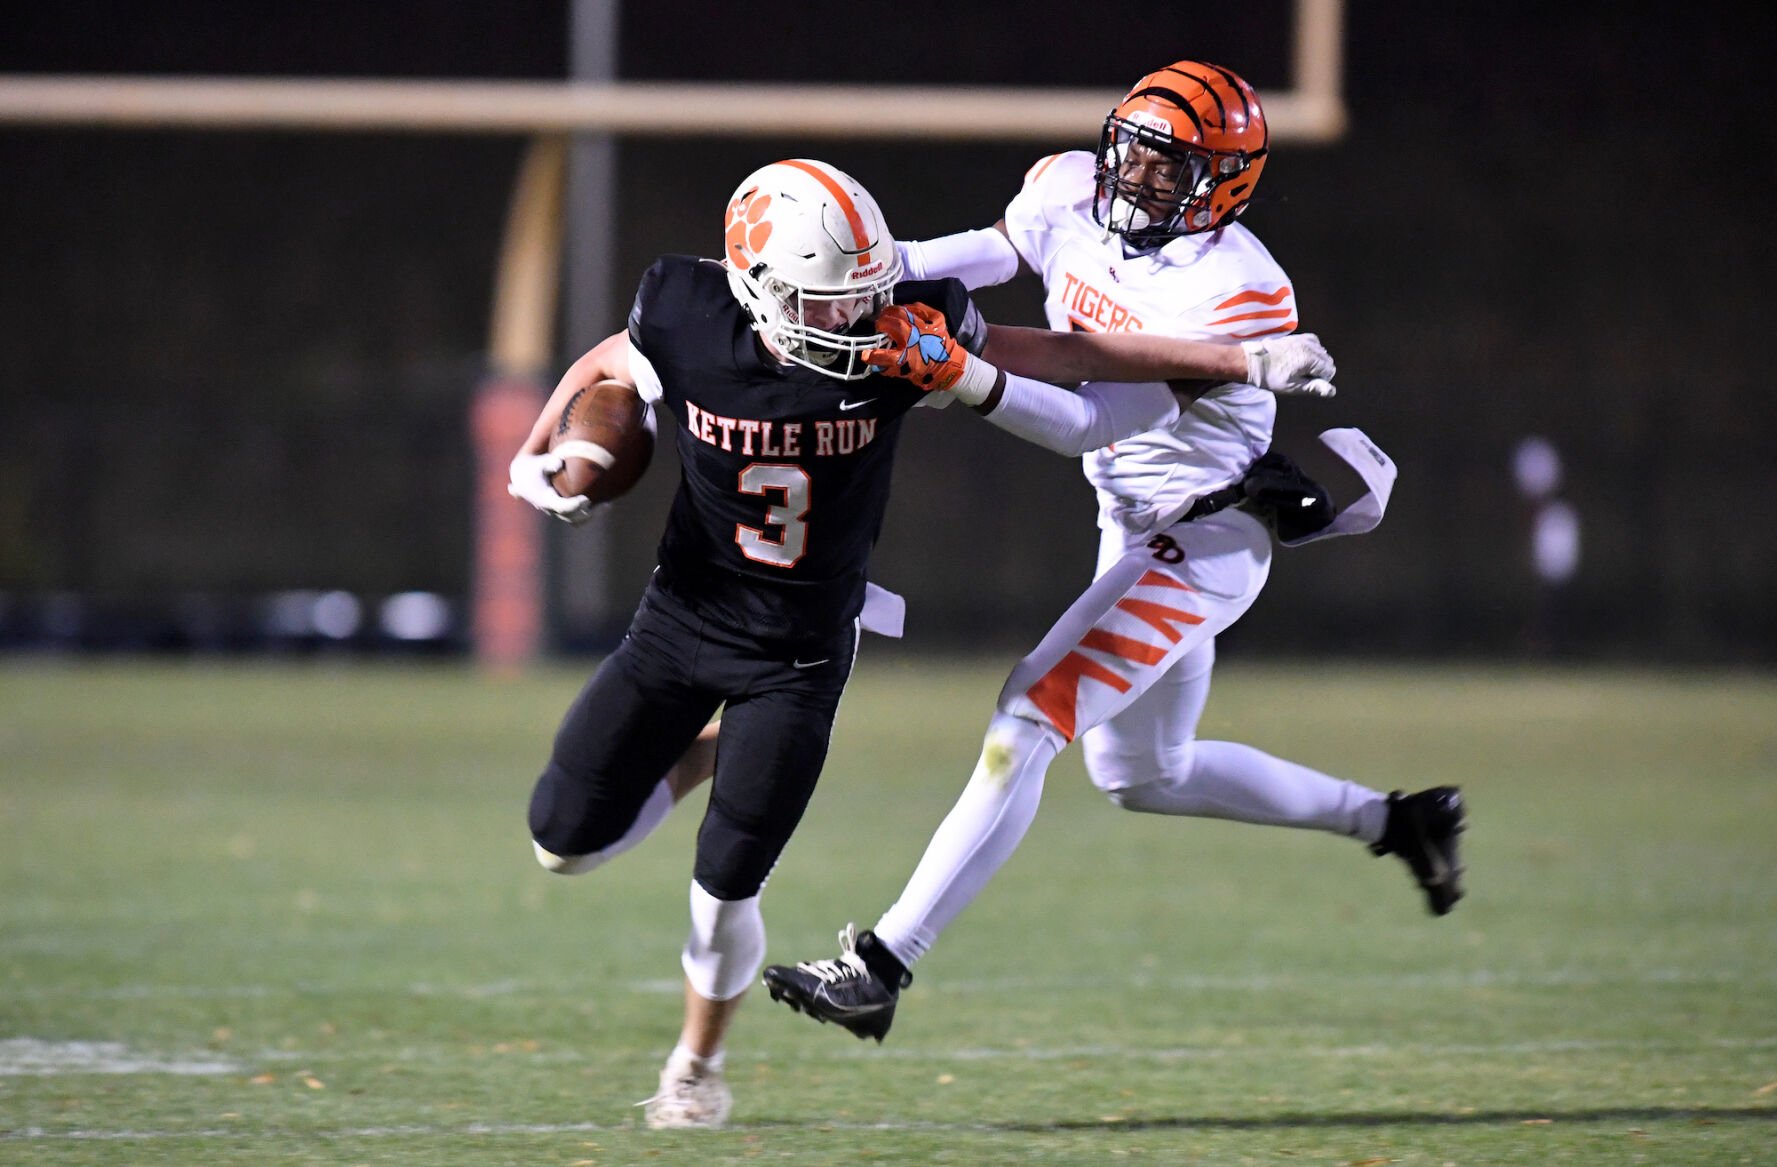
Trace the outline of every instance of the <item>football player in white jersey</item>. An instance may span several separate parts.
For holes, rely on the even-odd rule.
[[[1309,335],[1241,346],[999,328],[985,323],[958,280],[904,281],[892,235],[874,198],[850,176],[816,159],[788,159],[755,170],[737,188],[724,217],[723,260],[664,256],[643,275],[626,329],[602,341],[567,370],[511,465],[511,492],[540,510],[572,522],[591,510],[585,497],[563,498],[549,480],[563,466],[564,446],[550,447],[560,417],[586,386],[613,379],[671,419],[681,482],[659,546],[659,563],[626,636],[567,710],[531,797],[528,820],[538,862],[558,875],[586,874],[641,843],[692,786],[711,780],[689,895],[691,926],[680,961],[685,974],[684,1023],[644,1114],[650,1128],[717,1128],[727,1121],[732,1099],[723,1071],[727,1027],[765,958],[761,890],[819,778],[837,705],[852,668],[860,629],[899,634],[895,600],[866,583],[867,566],[888,503],[892,464],[905,415],[914,407],[964,400],[995,424],[1089,447],[1138,433],[1175,400],[1161,382],[1090,387],[1075,395],[1017,374],[1106,378],[1248,376],[1280,392],[1306,391],[1334,373],[1331,359]],[[722,707],[721,748],[710,718]]]
[[[878,1041],[887,1033],[908,971],[1013,852],[1034,817],[1050,760],[1078,736],[1092,782],[1125,810],[1320,830],[1347,836],[1405,860],[1434,914],[1446,914],[1462,895],[1457,839],[1466,822],[1462,798],[1454,787],[1387,795],[1237,743],[1196,740],[1215,656],[1214,637],[1248,610],[1267,580],[1274,537],[1288,545],[1324,535],[1365,531],[1379,520],[1395,475],[1392,462],[1356,430],[1330,430],[1322,439],[1358,471],[1371,491],[1336,517],[1324,492],[1269,452],[1277,400],[1251,384],[1212,384],[1157,412],[1153,428],[1100,450],[1077,449],[1098,499],[1101,537],[1095,581],[1012,673],[1001,694],[974,774],[899,898],[870,932],[845,928],[839,958],[767,967],[763,978],[774,999]],[[1258,98],[1242,78],[1219,66],[1184,60],[1142,78],[1106,118],[1096,155],[1079,150],[1041,160],[995,227],[901,246],[910,278],[957,277],[973,288],[1033,272],[1044,281],[1047,322],[1057,331],[1151,334],[1246,345],[1294,331],[1298,318],[1290,280],[1258,239],[1239,223],[1268,157],[1268,136]]]

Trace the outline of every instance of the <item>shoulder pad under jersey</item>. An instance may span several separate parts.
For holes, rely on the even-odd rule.
[[[706,317],[712,309],[733,303],[725,269],[716,261],[691,256],[669,255],[658,259],[643,273],[628,317],[627,326],[632,345],[645,354],[658,355],[661,351],[659,344],[662,331],[686,320]]]

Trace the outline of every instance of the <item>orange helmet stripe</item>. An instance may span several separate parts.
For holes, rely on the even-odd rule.
[[[1198,62],[1181,62],[1162,70],[1186,77],[1202,86],[1205,95],[1213,102],[1221,116],[1220,120],[1226,127],[1228,109],[1218,85],[1214,84],[1214,79],[1219,78],[1225,86],[1241,99],[1242,112],[1250,115],[1250,108],[1233,75],[1217,66]],[[1214,71],[1215,78],[1207,78],[1192,70],[1180,68],[1183,63]]]
[[[853,233],[855,246],[860,252],[857,262],[864,265],[870,262],[870,241],[867,237],[862,217],[850,196],[824,171],[801,160],[790,159],[783,161],[783,165],[795,168],[813,176],[835,199]]]
[[[1225,96],[1230,94],[1239,101],[1239,113],[1250,119],[1263,116],[1248,95],[1244,82],[1230,70],[1207,62],[1181,61],[1168,66],[1141,79],[1125,98],[1123,105],[1141,98],[1160,101],[1173,106],[1190,120],[1200,135],[1213,128],[1228,129],[1230,109]],[[1169,75],[1194,82],[1201,91],[1188,97],[1178,89],[1171,87]],[[1220,126],[1207,126],[1203,116],[1209,112],[1212,105]],[[1206,102],[1201,110],[1198,102]]]
[[[1123,104],[1126,106],[1140,99],[1156,100],[1172,107],[1178,113],[1189,119],[1197,137],[1203,137],[1205,128],[1200,117],[1189,100],[1176,90],[1166,87],[1149,85],[1140,88],[1128,95]]]

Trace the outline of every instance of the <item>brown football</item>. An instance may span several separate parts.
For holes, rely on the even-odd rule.
[[[648,408],[633,388],[616,381],[605,381],[581,388],[567,403],[550,438],[551,451],[569,442],[590,442],[606,450],[613,459],[608,467],[586,457],[566,456],[564,467],[551,478],[552,486],[564,497],[581,495],[596,503],[609,502],[632,489],[649,465],[655,441]]]

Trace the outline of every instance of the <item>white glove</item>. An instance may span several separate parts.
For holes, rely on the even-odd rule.
[[[521,452],[510,464],[508,492],[512,497],[521,499],[540,511],[574,525],[583,522],[593,514],[594,504],[583,496],[565,498],[558,493],[548,479],[563,467],[564,459],[557,453],[530,454]]]
[[[1242,347],[1247,354],[1248,370],[1247,383],[1279,395],[1300,395],[1329,398],[1337,392],[1331,381],[1337,367],[1316,335],[1307,333],[1243,342]]]

